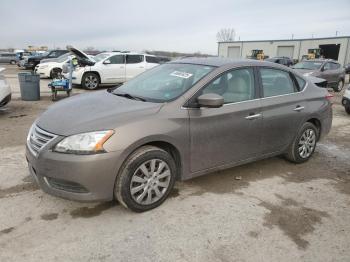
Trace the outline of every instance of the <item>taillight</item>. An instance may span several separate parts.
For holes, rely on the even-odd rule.
[[[329,93],[327,93],[325,97],[326,99],[332,103],[333,103],[333,99],[334,95]]]

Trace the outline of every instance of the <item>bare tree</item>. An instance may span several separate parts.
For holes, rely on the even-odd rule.
[[[236,34],[235,29],[231,28],[223,28],[217,33],[216,38],[217,36],[217,41],[220,42],[230,41],[234,41],[235,37]]]

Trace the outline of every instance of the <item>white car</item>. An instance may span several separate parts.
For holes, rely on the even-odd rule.
[[[56,60],[51,60],[46,62],[42,62],[37,65],[34,70],[35,73],[39,74],[41,78],[54,78],[55,76],[58,72],[62,72],[62,69],[63,65],[69,61],[70,58],[71,60],[72,55],[69,56],[65,54],[61,56],[55,59]]]
[[[72,83],[80,85],[85,88],[92,90],[98,88],[102,84],[115,84],[122,83],[127,81],[148,69],[152,68],[159,65],[160,59],[157,57],[152,55],[135,53],[111,52],[102,53],[96,56],[92,59],[82,52],[72,47],[69,51],[77,57],[86,61],[94,65],[88,66],[77,67],[72,74]]]
[[[5,68],[0,68],[0,102],[0,107],[2,107],[9,103],[11,99],[11,90],[10,86],[6,80],[6,79],[1,73],[1,72],[5,70]]]

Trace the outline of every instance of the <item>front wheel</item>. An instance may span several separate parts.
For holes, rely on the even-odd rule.
[[[286,158],[290,161],[294,163],[301,163],[305,162],[309,160],[313,154],[316,147],[316,145],[317,139],[319,134],[317,129],[312,123],[306,122],[301,128],[298,133],[296,137],[286,153]]]
[[[344,81],[342,80],[340,80],[337,85],[334,89],[335,92],[341,92],[344,86]]]
[[[97,74],[93,73],[85,73],[82,79],[82,83],[81,83],[84,89],[85,88],[91,90],[97,89],[99,87],[100,81],[99,76]]]
[[[151,146],[144,146],[137,150],[126,160],[117,177],[115,186],[114,193],[118,201],[128,208],[136,212],[143,212],[157,207],[163,203],[168,196],[174,186],[176,173],[176,166],[173,159],[169,153],[157,147]]]

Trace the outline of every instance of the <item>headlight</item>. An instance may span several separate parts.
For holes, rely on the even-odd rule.
[[[113,135],[114,131],[112,130],[105,131],[99,131],[79,134],[70,136],[65,138],[56,145],[53,150],[56,152],[64,153],[79,154],[94,154],[99,153],[106,152],[103,147],[103,144]]]

